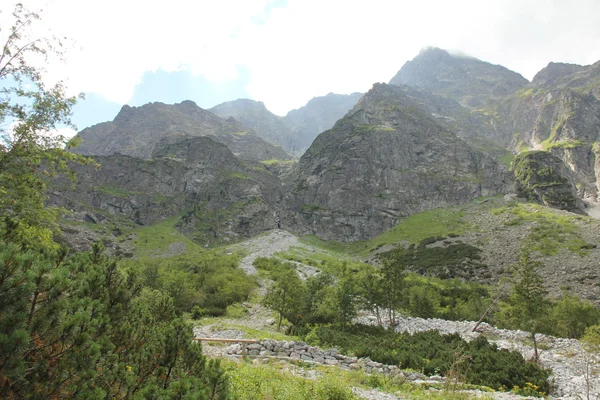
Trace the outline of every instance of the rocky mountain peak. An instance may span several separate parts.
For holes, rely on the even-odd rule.
[[[427,111],[400,88],[385,84],[377,84],[364,95],[352,110],[329,130],[319,135],[313,144],[301,158],[290,207],[303,212],[286,216],[298,223],[299,230],[310,229],[305,233],[315,233],[330,239],[349,241],[370,237],[392,226],[404,217],[420,211],[443,206],[460,204],[482,195],[493,195],[506,192],[508,186],[504,169],[493,160],[474,150],[431,117]]]
[[[158,143],[165,138],[174,139],[183,139],[192,137],[209,136],[214,140],[227,146],[235,155],[247,160],[286,159],[291,158],[285,151],[264,141],[252,130],[243,126],[233,118],[226,120],[198,106],[193,102],[188,100],[177,104],[149,103],[139,107],[124,106],[113,121],[99,124],[81,131],[78,135],[83,141],[76,151],[84,155],[105,156],[120,154],[140,158],[150,158]]]
[[[438,48],[425,48],[413,60],[406,62],[397,74],[391,79],[390,84],[395,85],[405,84],[411,86],[425,88],[456,99],[462,104],[470,108],[477,108],[510,94],[527,85],[528,81],[519,74],[499,65],[495,65],[466,55],[455,55]]]
[[[580,65],[574,64],[562,63],[550,62],[547,66],[536,74],[532,81],[532,84],[537,87],[541,86],[552,85],[557,83],[557,81],[567,76],[582,70],[584,67]]]

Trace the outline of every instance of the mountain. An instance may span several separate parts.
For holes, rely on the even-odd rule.
[[[253,130],[264,140],[272,144],[278,145],[291,154],[296,154],[301,150],[296,144],[296,137],[289,127],[284,124],[281,117],[277,116],[269,111],[262,102],[246,99],[239,99],[232,101],[220,104],[210,109],[209,111],[223,118],[228,118],[232,117],[238,121],[245,127]]]
[[[428,111],[399,88],[384,84],[376,84],[345,117],[338,121],[332,129],[319,135],[299,161],[298,170],[292,191],[288,196],[288,213],[286,217],[300,232],[315,233],[324,238],[345,241],[352,241],[372,237],[397,223],[404,217],[425,210],[465,203],[476,197],[509,192],[510,179],[505,168],[491,158],[471,148],[453,133],[433,119]]]
[[[550,152],[563,161],[570,170],[578,190],[578,197],[598,200],[598,168],[596,164],[600,149],[596,144],[600,139],[600,62],[589,66],[580,66],[569,64],[551,63],[535,76],[531,84],[521,89],[511,96],[483,111],[488,117],[488,125],[493,127],[493,137],[502,138],[498,142],[515,152],[529,150],[542,150]]]
[[[176,218],[176,228],[201,244],[224,243],[257,234],[272,227],[273,221],[272,209],[281,197],[281,188],[278,178],[266,170],[261,164],[249,165],[239,159],[224,145],[208,137],[190,137],[175,141],[165,138],[158,142],[150,158],[143,159],[119,154],[92,157],[98,165],[74,166],[78,179],[77,186],[73,188],[67,177],[62,177],[52,182],[49,203],[76,211],[71,219],[102,225],[107,224],[132,227],[153,224],[169,218]]]
[[[151,103],[138,107],[124,106],[112,122],[104,122],[85,129],[78,133],[81,143],[75,151],[84,155],[105,156],[118,154],[141,158],[149,158],[160,141],[166,138],[177,140],[190,137],[207,136],[227,146],[234,154],[242,159],[256,161],[273,159],[286,160],[293,158],[282,149],[264,141],[253,131],[243,126],[232,118],[223,119],[199,107],[193,101],[185,101],[178,104],[171,105],[160,103]]]
[[[579,198],[598,200],[598,168],[596,164],[597,152],[600,148],[594,144],[600,140],[600,62],[589,66],[559,63],[551,63],[537,74],[530,84],[519,75],[505,68],[470,57],[454,55],[438,48],[427,48],[411,61],[407,62],[389,83],[396,85],[408,85],[417,91],[444,97],[461,104],[465,108],[445,107],[439,121],[481,150],[490,148],[500,157],[508,158],[507,153],[502,153],[502,149],[515,153],[534,150],[550,151],[568,167],[571,181],[577,188]],[[430,115],[436,114],[430,107]]]
[[[408,85],[420,88],[424,88],[436,93],[445,95],[456,100],[470,109],[482,107],[494,100],[502,98],[515,92],[529,83],[524,77],[504,67],[485,62],[469,56],[452,54],[445,50],[433,47],[429,47],[422,50],[417,57],[407,62],[389,82],[393,85]]]
[[[361,93],[354,93],[347,95],[330,93],[325,96],[315,97],[309,101],[306,105],[298,109],[292,110],[283,118],[283,122],[292,132],[295,138],[297,152],[302,153],[311,145],[314,140],[320,133],[332,128],[336,121],[343,117],[348,111],[352,109],[361,96]]]

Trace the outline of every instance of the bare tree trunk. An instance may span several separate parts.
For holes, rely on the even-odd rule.
[[[495,305],[498,302],[505,292],[508,286],[505,285],[499,294],[492,302],[489,307],[488,307],[480,318],[475,325],[472,331],[472,332],[476,332],[479,326],[487,315],[492,309]]]
[[[534,331],[530,333],[532,334],[531,335],[533,343],[534,351],[534,359],[537,365],[538,363],[539,365],[539,359],[537,343],[536,336],[536,332]]]

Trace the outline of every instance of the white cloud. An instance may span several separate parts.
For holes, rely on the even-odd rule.
[[[596,0],[556,0],[552,1],[502,0],[483,2],[479,0],[423,0],[419,2],[384,0],[372,0],[368,3],[336,0],[288,0],[285,7],[272,9],[267,17],[264,7],[273,0],[170,1],[110,0],[99,2],[75,0],[55,0],[48,8],[45,20],[58,35],[71,37],[82,50],[71,55],[68,64],[55,69],[54,74],[68,77],[74,91],[96,92],[112,101],[126,104],[145,71],[187,69],[210,80],[225,81],[236,79],[239,64],[250,71],[249,94],[255,99],[264,101],[268,108],[280,114],[303,105],[312,97],[330,92],[345,93],[368,90],[375,81],[388,81],[406,61],[414,57],[422,47],[430,45],[461,51],[487,61],[507,66],[530,79],[551,60],[588,64],[600,59],[600,25],[597,17],[600,13],[600,3]]]

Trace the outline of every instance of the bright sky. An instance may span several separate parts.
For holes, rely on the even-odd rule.
[[[75,121],[80,129],[93,123],[113,119],[122,104],[139,105],[152,101],[177,102],[190,98],[206,109],[222,102],[242,97],[263,101],[269,110],[280,115],[302,106],[313,97],[330,93],[348,93],[368,90],[374,82],[388,82],[407,60],[413,59],[424,46],[434,46],[463,52],[489,62],[504,65],[530,79],[550,61],[590,64],[600,59],[600,1],[596,0],[372,0],[368,2],[347,0],[105,0],[101,1],[83,0],[23,0],[33,10],[44,6],[43,19],[56,35],[70,37],[75,43],[65,64],[56,63],[48,67],[53,77],[67,78],[70,91],[87,93],[87,100],[75,108]],[[12,10],[5,0],[0,8],[4,19]]]

